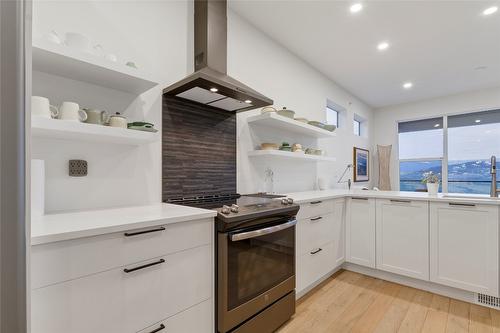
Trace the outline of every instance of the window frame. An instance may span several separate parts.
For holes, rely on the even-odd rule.
[[[338,129],[339,127],[339,115],[340,111],[331,106],[327,104],[325,111],[326,115],[329,111],[329,110],[335,112],[336,118],[336,124],[334,124]]]
[[[357,136],[361,137],[362,135],[361,129],[362,121],[358,120],[354,118],[353,121],[353,133],[356,137]],[[356,133],[354,129],[354,124],[356,123],[358,124],[357,129],[358,129],[358,133]]]
[[[448,193],[448,165],[449,161],[448,150],[448,117],[485,112],[490,111],[500,110],[500,105],[464,112],[453,112],[434,115],[430,115],[426,117],[407,118],[407,119],[396,120],[394,124],[395,128],[395,140],[396,144],[395,147],[397,154],[397,188],[400,189],[400,172],[399,163],[407,161],[421,161],[438,160],[441,158],[426,158],[404,159],[399,159],[399,136],[398,127],[400,123],[423,120],[442,117],[443,119],[443,156],[441,159],[442,167],[441,182],[442,189],[441,193],[446,194]]]

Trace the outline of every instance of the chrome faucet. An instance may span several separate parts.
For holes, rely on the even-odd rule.
[[[495,156],[491,156],[491,161],[490,159],[491,165],[490,173],[491,175],[491,179],[490,196],[493,197],[498,197],[498,195],[500,192],[500,190],[497,189],[496,166],[496,158]]]

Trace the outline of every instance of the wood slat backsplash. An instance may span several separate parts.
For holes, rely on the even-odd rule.
[[[162,200],[166,201],[174,198],[236,193],[236,114],[211,107],[202,105],[178,98],[164,95],[163,100],[162,127]]]

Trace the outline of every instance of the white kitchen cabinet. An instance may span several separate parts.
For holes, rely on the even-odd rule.
[[[428,202],[397,199],[376,199],[376,265],[377,269],[424,280],[429,280],[429,223]]]
[[[180,313],[161,322],[155,324],[139,332],[142,333],[150,333],[154,332],[163,333],[208,333],[214,331],[210,328],[213,326],[212,316],[213,317],[211,300],[207,300],[192,307]]]
[[[334,246],[333,242],[331,242],[312,249],[308,252],[297,257],[297,283],[296,290],[298,294],[311,286],[316,282],[323,277],[333,269],[334,253]]]
[[[430,281],[474,292],[495,296],[499,296],[499,249],[498,245],[499,237],[499,207],[495,205],[465,204],[450,203],[430,203]]]
[[[296,270],[297,282],[297,292],[300,292],[308,288],[344,262],[345,256],[344,199],[334,199],[336,200],[314,201],[302,204],[298,216],[302,217],[298,221],[296,230],[297,236],[297,248],[296,252],[297,260]]]
[[[353,197],[347,199],[346,224],[346,261],[352,263],[373,268],[375,268],[375,208],[375,199],[362,197]]]
[[[31,255],[31,274],[32,288],[34,289],[92,274],[129,264],[203,245],[211,244],[213,235],[213,219],[196,220],[131,230],[123,232],[81,238],[32,246]]]
[[[84,333],[95,332],[118,333],[130,333],[137,332],[203,301],[211,299],[214,282],[212,278],[213,267],[211,244],[140,262],[132,262],[127,266],[116,268],[100,273],[33,290],[31,291],[32,313],[31,324],[33,333]],[[158,263],[160,259],[165,262],[127,273],[123,269],[130,269],[153,263]],[[212,325],[208,325],[205,332],[212,332]]]

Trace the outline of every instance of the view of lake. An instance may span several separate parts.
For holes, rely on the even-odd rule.
[[[449,161],[448,168],[448,192],[455,193],[488,194],[490,190],[491,179],[490,170],[491,165],[489,160],[475,160]],[[400,162],[400,191],[413,191],[422,190],[426,188],[421,182],[424,173],[431,171],[441,177],[441,160],[435,161],[408,161]]]

